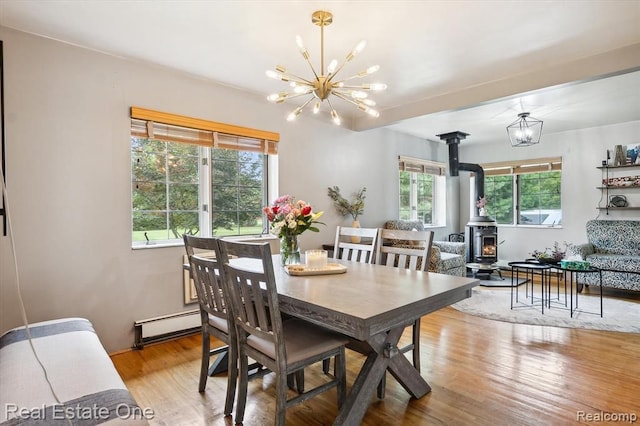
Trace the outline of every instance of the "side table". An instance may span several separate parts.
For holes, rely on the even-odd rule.
[[[577,273],[599,273],[600,289],[600,317],[603,317],[603,300],[602,277],[602,272],[599,268],[591,267],[588,269],[578,269],[564,268],[559,265],[554,267],[559,270],[563,271],[564,279],[566,284],[567,275],[569,279],[570,299],[570,313],[572,318],[574,313],[578,308],[579,285],[576,278]],[[574,301],[573,294],[574,281],[575,283],[575,309],[573,302]]]
[[[525,297],[529,298],[529,291],[528,282],[531,281],[531,302],[532,306],[536,301],[534,294],[533,279],[534,273],[539,273],[541,277],[541,294],[540,298],[542,313],[544,314],[545,307],[551,309],[551,300],[556,300],[562,304],[560,297],[560,275],[557,279],[557,299],[552,299],[551,289],[552,279],[552,271],[560,271],[562,275],[562,279],[564,283],[564,307],[561,309],[569,309],[571,318],[579,308],[579,293],[577,279],[577,273],[595,273],[599,274],[600,283],[602,280],[602,271],[594,266],[587,269],[576,269],[563,267],[559,264],[551,264],[541,263],[537,261],[518,261],[507,264],[512,268],[511,309],[514,309],[514,302],[518,303],[519,293],[517,285],[514,292],[513,279],[518,280],[519,274],[524,273],[527,280],[525,283]],[[603,317],[603,298],[602,285],[600,285],[600,316]],[[567,306],[567,283],[569,291],[569,306]]]
[[[525,273],[525,298],[529,298],[529,282],[531,282],[531,303],[534,304],[535,300],[533,282],[533,275],[540,272],[541,278],[541,298],[540,296],[542,314],[544,314],[545,303],[550,308],[551,275],[550,273],[551,265],[540,263],[536,261],[517,261],[508,263],[512,270],[511,301],[511,309],[514,309],[514,301],[518,304],[519,291],[517,283],[521,273]],[[515,286],[515,295],[514,293]]]

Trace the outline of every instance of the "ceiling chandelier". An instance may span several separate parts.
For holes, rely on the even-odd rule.
[[[350,77],[339,80],[335,78],[340,70],[359,53],[366,47],[366,41],[359,42],[354,49],[348,53],[343,63],[339,67],[337,59],[332,60],[326,70],[324,64],[324,27],[332,24],[333,16],[330,12],[321,10],[312,13],[312,23],[320,27],[321,41],[320,76],[316,71],[309,59],[309,53],[304,46],[300,36],[295,37],[300,52],[313,73],[313,79],[305,79],[289,72],[284,66],[278,65],[275,69],[266,71],[267,76],[281,81],[288,82],[292,88],[291,92],[285,91],[269,95],[267,99],[272,102],[281,103],[288,99],[308,95],[309,97],[303,104],[292,111],[287,118],[288,122],[294,120],[308,104],[315,100],[313,109],[314,115],[318,113],[324,101],[326,100],[332,120],[336,125],[340,125],[341,121],[331,102],[330,95],[355,105],[359,109],[374,117],[378,117],[380,113],[371,107],[376,105],[374,101],[368,98],[367,91],[377,91],[386,89],[386,84],[378,83],[355,85],[347,85],[348,81],[357,78],[362,78],[377,71],[379,66],[372,66]]]
[[[518,114],[518,119],[509,125],[506,129],[512,146],[515,147],[521,147],[530,146],[539,143],[542,131],[543,121],[530,117],[530,113],[526,112]]]

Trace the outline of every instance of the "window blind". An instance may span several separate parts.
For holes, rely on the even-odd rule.
[[[399,170],[404,171],[437,175],[445,175],[445,164],[443,163],[411,157],[400,156],[398,157],[399,163]]]
[[[279,134],[272,132],[232,125],[150,110],[137,107],[131,107],[131,135],[137,137],[199,145],[208,147],[259,152],[266,154],[277,154],[277,144],[279,140]]]
[[[548,158],[544,158],[525,160],[490,163],[486,163],[481,165],[484,171],[485,176],[507,175],[531,173],[554,171],[558,171],[562,169],[562,157],[550,157]]]

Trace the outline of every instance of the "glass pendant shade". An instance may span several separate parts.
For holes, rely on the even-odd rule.
[[[512,146],[515,147],[522,147],[534,145],[539,143],[542,131],[543,121],[530,117],[529,112],[518,114],[518,119],[509,125],[506,129]]]

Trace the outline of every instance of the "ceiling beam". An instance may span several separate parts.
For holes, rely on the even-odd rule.
[[[487,103],[520,96],[526,93],[561,85],[579,83],[640,70],[640,42],[600,54],[571,61],[539,69],[505,78],[476,85],[457,91],[428,98],[412,103],[379,111],[381,116],[373,120],[369,117],[355,118],[352,123],[352,130],[361,131],[387,126],[403,120],[440,112],[460,110],[473,107]]]

